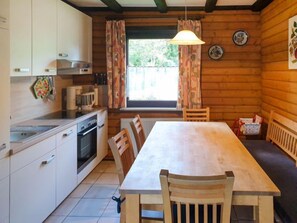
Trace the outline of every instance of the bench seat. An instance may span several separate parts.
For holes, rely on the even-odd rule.
[[[290,158],[280,149],[276,146],[271,143],[264,140],[246,140],[242,142],[248,150],[255,159],[279,189],[281,192],[281,197],[274,197],[274,206],[277,213],[284,222],[297,222],[297,170],[295,162]]]

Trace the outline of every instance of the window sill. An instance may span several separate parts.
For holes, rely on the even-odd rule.
[[[139,112],[144,113],[148,112],[148,113],[152,112],[165,113],[181,113],[182,111],[181,109],[171,108],[160,108],[156,107],[152,108],[146,107],[142,107],[136,108],[138,107],[132,107],[134,108],[129,108],[113,109],[109,109],[112,111],[125,112],[129,113],[130,112]]]

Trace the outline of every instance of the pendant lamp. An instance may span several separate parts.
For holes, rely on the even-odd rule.
[[[173,39],[169,41],[170,44],[183,45],[200,45],[205,43],[205,42],[201,40],[196,36],[194,32],[185,29],[178,32]],[[185,1],[185,21],[187,21],[187,7],[186,0]]]

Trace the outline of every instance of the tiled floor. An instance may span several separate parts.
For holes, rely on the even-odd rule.
[[[87,177],[65,200],[48,218],[44,223],[115,223],[119,223],[119,215],[116,211],[116,202],[110,199],[114,195],[118,197],[119,196],[118,189],[119,183],[114,162],[110,161],[102,161]],[[252,207],[241,207],[237,206],[232,208],[231,221],[233,223],[252,223]]]

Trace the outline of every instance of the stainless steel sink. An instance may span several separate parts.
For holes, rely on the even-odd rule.
[[[23,142],[26,140],[28,140],[33,137],[57,127],[56,125],[41,125],[33,126],[30,125],[26,126],[15,126],[10,129],[10,142]]]

